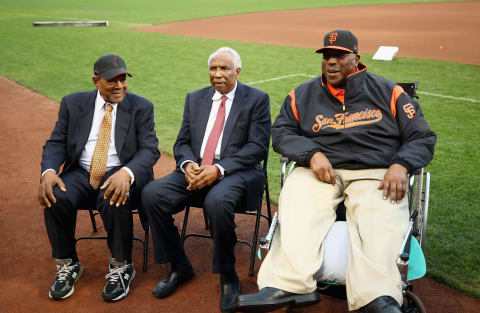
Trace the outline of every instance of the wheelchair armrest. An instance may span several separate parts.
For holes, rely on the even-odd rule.
[[[288,158],[283,156],[280,159],[281,164],[282,162],[281,175],[281,189],[288,174],[292,171],[295,166],[296,162],[293,162]],[[292,163],[289,169],[287,169],[289,164],[291,163],[292,162]]]
[[[286,157],[282,156],[280,159],[280,163],[282,163],[281,174],[281,189],[283,186],[283,184],[286,178],[287,172],[287,167],[290,162],[290,159]]]

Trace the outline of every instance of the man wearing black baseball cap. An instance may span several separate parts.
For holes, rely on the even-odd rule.
[[[144,98],[127,91],[127,76],[132,76],[127,70],[125,61],[119,55],[109,54],[101,57],[94,63],[94,75],[92,79],[96,89],[90,91],[73,93],[64,97],[61,102],[57,121],[49,139],[43,149],[41,168],[41,180],[38,192],[39,203],[44,207],[45,222],[49,239],[52,247],[52,255],[55,259],[57,272],[49,293],[50,299],[59,300],[64,299],[73,294],[75,282],[81,277],[83,270],[75,249],[75,230],[77,209],[95,208],[100,212],[107,234],[107,243],[111,253],[107,282],[102,293],[102,298],[106,301],[118,301],[127,295],[135,273],[131,256],[133,231],[132,209],[139,206],[141,191],[144,185],[153,179],[153,166],[159,158],[158,143],[154,128],[153,104]]]
[[[358,68],[360,57],[358,54],[358,42],[356,37],[348,30],[336,30],[326,34],[324,38],[324,46],[316,50],[316,53],[323,53],[322,70],[322,74],[327,82],[331,86],[345,90],[346,81],[348,76],[356,72]],[[336,62],[328,62],[332,57]]]
[[[426,166],[432,159],[436,136],[424,119],[420,106],[395,83],[368,72],[366,66],[360,62],[357,38],[349,30],[335,30],[325,34],[323,46],[315,52],[323,54],[321,75],[293,89],[286,98],[272,128],[272,144],[275,151],[295,162],[297,166],[286,179],[279,198],[279,227],[275,233],[270,250],[260,268],[257,281],[259,293],[239,296],[237,311],[268,311],[287,306],[303,306],[319,302],[316,278],[324,260],[324,240],[336,219],[338,205],[343,202],[346,208],[346,221],[349,233],[348,264],[346,270],[346,286],[349,309],[364,312],[401,313],[399,305],[403,302],[402,284],[396,262],[408,226],[409,212],[405,194],[408,172]]]
[[[109,80],[119,75],[124,74],[128,75],[130,78],[134,76],[128,72],[126,68],[126,64],[122,57],[112,54],[108,54],[101,57],[95,62],[94,67],[94,73],[103,77],[107,80]]]

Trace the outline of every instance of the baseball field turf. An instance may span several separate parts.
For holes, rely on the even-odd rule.
[[[415,1],[353,1],[297,0],[233,1],[220,6],[215,2],[200,0],[155,1],[151,0],[132,1],[122,0],[68,2],[59,0],[1,0],[0,5],[0,74],[57,101],[70,92],[92,89],[92,65],[98,56],[108,53],[116,53],[126,58],[129,70],[136,76],[129,80],[129,90],[146,97],[155,104],[156,128],[161,150],[170,154],[181,122],[185,93],[208,85],[207,61],[209,54],[220,46],[232,46],[242,55],[243,68],[240,79],[244,84],[297,73],[316,75],[320,73],[321,58],[310,49],[169,35],[134,31],[138,27],[181,20],[252,12],[346,5],[419,2]],[[428,244],[426,250],[429,276],[445,282],[466,293],[480,298],[480,236],[478,229],[480,222],[479,160],[480,142],[475,126],[480,116],[480,97],[478,93],[480,85],[480,66],[409,58],[396,58],[391,62],[371,61],[371,55],[361,54],[362,61],[366,63],[370,71],[398,82],[420,80],[420,102],[429,123],[438,136],[434,160],[426,169],[432,173],[431,197],[428,230]],[[272,119],[277,115],[283,99],[292,88],[307,80],[306,76],[296,76],[253,85],[270,94]],[[109,27],[32,27],[33,21],[48,21],[109,20]],[[270,150],[269,169],[269,181],[275,202],[279,192],[279,156]],[[432,96],[426,93],[445,95],[452,98]]]

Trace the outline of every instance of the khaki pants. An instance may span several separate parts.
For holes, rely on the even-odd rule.
[[[396,265],[396,260],[408,227],[409,211],[406,197],[398,204],[391,204],[390,199],[383,201],[382,192],[378,188],[387,169],[348,170],[335,170],[337,185],[326,184],[318,180],[310,169],[298,167],[289,175],[281,192],[279,202],[279,220],[280,226],[275,233],[270,250],[261,266],[257,281],[259,288],[272,287],[295,293],[303,294],[313,292],[316,288],[316,282],[313,278],[314,273],[320,268],[323,258],[322,242],[336,218],[335,209],[341,201],[345,200],[347,222],[350,240],[346,281],[348,303],[350,311],[358,309],[380,296],[388,295],[396,299],[400,305],[403,301],[400,274]]]

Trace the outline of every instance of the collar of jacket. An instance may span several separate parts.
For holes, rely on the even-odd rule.
[[[345,98],[347,95],[351,96],[357,93],[365,76],[367,72],[367,66],[359,61],[358,70],[358,71],[349,75],[347,78],[347,80],[345,92]],[[330,95],[331,93],[327,86],[325,77],[322,75],[321,79],[322,87],[326,89],[327,90]]]

